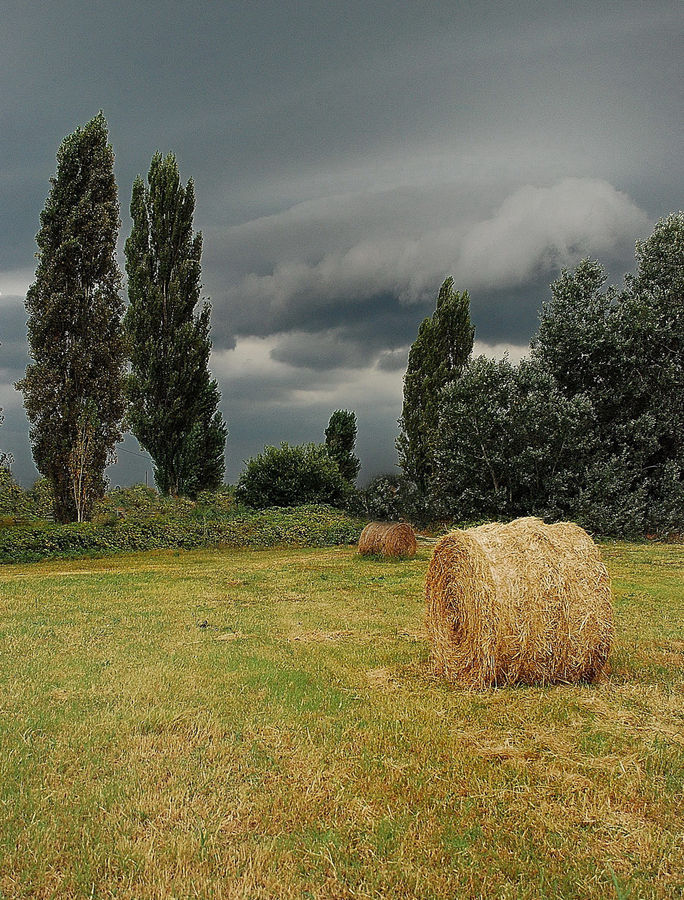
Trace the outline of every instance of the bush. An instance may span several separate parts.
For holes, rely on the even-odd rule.
[[[87,523],[64,525],[46,523],[9,527],[0,530],[0,563],[25,562],[51,558],[106,554],[123,551],[162,549],[197,549],[205,547],[222,547],[259,549],[280,546],[304,547],[309,546],[330,546],[357,542],[365,522],[338,510],[319,505],[287,509],[277,509],[237,516],[225,521],[158,521],[119,522],[112,525]]]
[[[194,503],[186,498],[174,498],[160,494],[154,488],[141,484],[123,488],[118,487],[110,491],[100,500],[95,503],[92,520],[96,524],[107,524],[116,520],[135,522],[155,520],[173,520],[186,517],[194,507]]]
[[[50,484],[45,478],[39,478],[34,484],[30,490],[26,491],[17,483],[8,469],[0,465],[0,516],[5,520],[31,521],[51,517],[53,506],[53,496]]]
[[[238,482],[236,496],[238,500],[255,509],[262,509],[270,507],[289,507],[304,504],[326,504],[340,508],[347,506],[354,496],[354,490],[341,474],[338,465],[329,455],[324,445],[310,443],[294,446],[283,442],[280,447],[267,446],[261,454],[249,460]]]
[[[196,500],[195,514],[207,519],[219,519],[233,516],[238,510],[235,495],[235,489],[229,485],[223,485],[215,491],[203,491],[198,494]]]
[[[0,465],[0,514],[4,518],[12,518],[17,515],[25,504],[25,493],[19,484],[16,482],[8,468]]]
[[[387,473],[375,476],[368,484],[361,496],[363,509],[369,518],[376,520],[397,521],[401,519],[412,519],[414,511],[412,486],[404,476],[398,473]]]

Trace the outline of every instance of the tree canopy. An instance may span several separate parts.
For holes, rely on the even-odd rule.
[[[435,312],[423,321],[409,353],[408,365],[404,381],[404,394],[399,438],[397,442],[400,464],[406,476],[416,484],[422,493],[427,493],[434,470],[434,449],[438,430],[440,394],[444,387],[457,378],[472,352],[474,333],[469,310],[470,300],[468,292],[454,291],[453,280],[450,276],[443,283],[438,294]]]
[[[336,410],[331,416],[325,432],[325,444],[329,454],[337,463],[341,473],[346,480],[353,484],[357,478],[360,467],[360,461],[353,451],[356,443],[357,429],[356,415],[353,411],[345,410]]]
[[[121,322],[123,303],[119,293],[121,278],[116,261],[116,241],[120,223],[113,154],[103,113],[64,139],[57,153],[57,170],[39,223],[36,278],[26,294],[29,348],[32,360],[17,387],[23,391],[35,464],[53,485],[56,520],[64,522],[88,518],[94,500],[104,492],[104,469],[113,458],[113,448],[122,435],[125,350]]]
[[[194,496],[200,491],[214,489],[222,482],[225,467],[224,452],[227,430],[218,407],[221,394],[207,367],[211,348],[209,303],[200,304],[202,235],[192,231],[195,201],[193,180],[182,186],[175,156],[156,153],[152,159],[146,186],[139,176],[134,182],[131,205],[132,231],[125,246],[129,301],[125,319],[132,365],[127,389],[130,402],[129,418],[132,432],[154,460],[156,482],[161,492]]]

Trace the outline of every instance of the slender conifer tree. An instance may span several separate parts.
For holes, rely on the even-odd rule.
[[[447,278],[440,288],[433,316],[425,319],[420,326],[417,338],[410,350],[407,369],[404,381],[404,398],[401,418],[399,422],[401,430],[397,443],[401,465],[408,478],[417,485],[422,495],[427,493],[434,469],[433,456],[438,425],[440,391],[448,384],[457,378],[469,357],[473,346],[474,330],[470,321],[468,292],[453,291],[453,278]]]
[[[357,425],[356,414],[349,410],[336,410],[331,416],[325,432],[325,443],[329,456],[336,461],[343,477],[353,485],[358,475],[360,467],[360,461],[353,451],[355,446],[357,434]]]
[[[121,424],[125,406],[124,395],[125,346],[122,327],[123,302],[120,296],[121,278],[115,254],[119,220],[119,206],[106,120],[101,112],[65,139],[58,150],[56,174],[39,223],[36,279],[27,292],[28,338],[31,357],[24,379],[18,383],[31,426],[32,451],[37,468],[53,485],[55,518],[61,522],[89,519],[93,501],[105,491],[104,469],[113,459],[114,444],[121,439]]]
[[[129,416],[132,432],[154,460],[156,484],[164,494],[195,496],[200,490],[217,488],[223,480],[224,452],[227,430],[218,407],[220,396],[217,384],[207,369],[210,352],[210,306],[206,303],[196,312],[200,300],[202,233],[193,234],[194,187],[191,179],[185,187],[181,184],[175,155],[157,153],[153,156],[146,186],[139,176],[134,182],[131,205],[133,228],[125,246],[129,304],[125,319],[132,369],[129,379]]]

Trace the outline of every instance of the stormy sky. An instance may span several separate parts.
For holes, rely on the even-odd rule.
[[[34,275],[35,236],[60,140],[102,108],[109,123],[121,203],[121,246],[131,227],[128,209],[134,175],[146,174],[153,151],[175,151],[183,178],[194,177],[197,199],[195,226],[204,233],[203,282],[214,311],[212,369],[221,386],[223,412],[228,422],[227,479],[234,482],[245,460],[270,442],[320,440],[330,413],[338,407],[356,410],[363,480],[396,464],[394,442],[408,348],[447,274],[471,294],[477,351],[520,359],[536,326],[538,310],[559,270],[590,254],[604,261],[615,283],[633,267],[634,240],[647,236],[658,218],[682,207],[681,142],[683,4],[677,0],[578,2],[346,2],[342,4],[285,0],[246,2],[41,2],[2,0],[0,33],[0,404],[4,409],[0,448],[14,453],[14,472],[26,484],[35,477],[20,394],[12,388],[26,366],[24,294]],[[112,485],[144,480],[148,462],[128,435],[109,474]]]

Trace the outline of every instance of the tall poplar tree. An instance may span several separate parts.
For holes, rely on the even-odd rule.
[[[53,489],[55,518],[61,522],[89,519],[93,501],[105,491],[104,469],[113,459],[114,444],[121,439],[121,424],[125,406],[124,391],[125,348],[121,320],[124,305],[120,295],[121,278],[115,254],[119,220],[119,206],[106,120],[101,112],[85,125],[64,139],[57,153],[57,170],[40,221],[41,226],[36,238],[38,245],[36,279],[27,292],[28,338],[32,361],[17,386],[24,395],[34,459],[38,470],[50,480]]]
[[[156,484],[164,494],[195,496],[200,490],[217,488],[222,481],[225,467],[224,452],[227,429],[217,408],[221,396],[208,368],[210,349],[210,306],[206,303],[197,311],[200,299],[202,235],[192,233],[195,198],[192,179],[185,187],[181,184],[175,155],[154,153],[146,185],[138,175],[134,183],[131,202],[132,232],[125,245],[129,303],[125,318],[132,369],[129,379],[129,418],[132,432],[154,460]]]
[[[336,410],[331,416],[325,432],[325,446],[330,457],[336,461],[343,477],[352,484],[356,481],[360,467],[360,461],[353,451],[355,446],[357,434],[357,427],[356,414],[349,410]]]
[[[434,454],[438,424],[440,391],[448,384],[457,378],[469,358],[473,346],[474,330],[470,320],[468,292],[454,291],[453,278],[449,277],[443,282],[438,295],[434,314],[422,321],[417,338],[410,350],[407,369],[404,381],[404,396],[402,414],[399,423],[401,431],[397,441],[400,463],[407,477],[416,484],[421,494],[426,495],[434,470]]]

